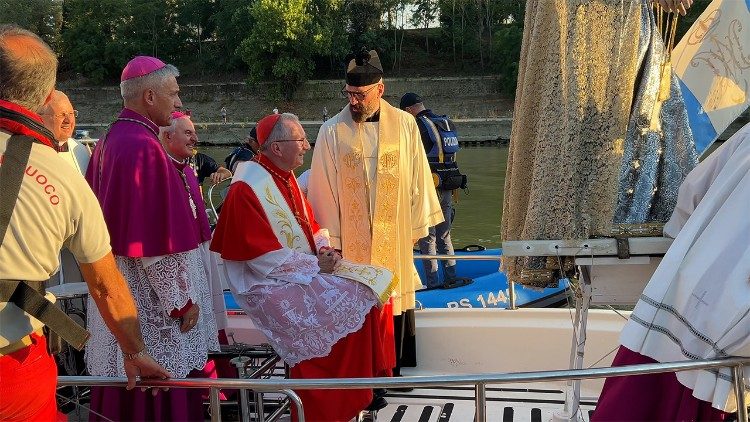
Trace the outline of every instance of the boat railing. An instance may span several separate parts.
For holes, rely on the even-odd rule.
[[[163,381],[140,381],[137,387],[204,388],[209,388],[211,421],[221,421],[219,393],[223,389],[253,390],[255,392],[274,392],[286,395],[296,408],[300,421],[304,422],[303,404],[294,390],[317,389],[343,389],[402,388],[408,387],[419,388],[474,385],[475,421],[486,422],[486,385],[531,382],[543,382],[606,378],[611,377],[718,368],[730,368],[733,376],[734,390],[737,401],[737,416],[739,421],[748,422],[748,413],[745,397],[744,366],[750,363],[750,357],[731,357],[722,359],[643,364],[617,367],[488,374],[425,376],[408,376],[393,378],[290,379],[277,380],[265,379],[174,379]],[[82,376],[59,376],[57,386],[106,386],[125,387],[126,378],[117,378]],[[243,413],[243,420],[249,420],[249,414]]]
[[[209,187],[206,195],[208,199],[209,205],[209,209],[206,210],[209,216],[209,220],[214,223],[218,221],[218,213],[217,208],[213,200],[213,194],[214,188],[222,184],[227,181],[231,181],[233,177],[228,177],[221,180],[215,184],[211,184]]]

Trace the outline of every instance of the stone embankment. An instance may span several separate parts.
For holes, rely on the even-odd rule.
[[[244,83],[210,83],[181,85],[181,97],[184,109],[190,109],[197,125],[201,142],[208,144],[234,144],[240,142],[256,121],[276,108],[283,112],[292,112],[299,116],[309,137],[314,140],[322,121],[323,109],[327,108],[329,116],[335,115],[347,102],[340,93],[343,87],[343,80],[318,80],[308,82],[299,89],[291,101],[276,101],[268,95],[265,85],[249,86]],[[385,101],[397,106],[400,98],[405,92],[415,92],[421,95],[427,107],[440,114],[447,114],[456,122],[462,141],[470,144],[503,143],[510,137],[510,131],[513,102],[499,94],[497,78],[492,77],[443,77],[439,78],[397,79],[386,79]],[[64,86],[59,87],[68,94],[75,108],[79,110],[78,127],[92,128],[91,137],[100,137],[107,125],[114,120],[122,105],[118,87],[80,87]],[[221,122],[220,111],[223,106],[227,109],[227,124]]]
[[[323,109],[327,108],[329,116],[335,115],[347,102],[340,94],[344,84],[342,80],[313,80],[304,84],[290,101],[276,101],[269,95],[266,84],[251,86],[241,82],[224,83],[182,84],[180,94],[184,109],[191,110],[202,143],[218,145],[235,144],[240,142],[257,120],[278,108],[282,112],[292,112],[299,116],[310,140],[314,140],[322,121]],[[385,100],[397,106],[402,95],[407,92],[417,92],[425,101],[425,106],[440,114],[447,114],[456,122],[460,135],[460,141],[465,145],[506,144],[510,136],[513,107],[513,101],[500,94],[498,79],[490,76],[479,77],[402,78],[385,80]],[[68,94],[75,108],[79,110],[78,127],[92,129],[91,136],[96,138],[101,136],[109,123],[113,121],[121,108],[122,104],[118,87],[85,87],[67,86],[63,84],[60,88]],[[750,112],[746,112],[719,137],[723,141],[750,120]],[[220,109],[226,107],[228,121],[225,125],[221,120]]]

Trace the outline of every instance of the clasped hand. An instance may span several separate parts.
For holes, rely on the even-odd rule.
[[[334,270],[336,265],[342,258],[341,254],[333,248],[327,247],[321,247],[319,251],[317,256],[321,274],[322,273],[332,273]]]

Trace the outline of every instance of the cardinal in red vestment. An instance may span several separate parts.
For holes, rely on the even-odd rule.
[[[378,295],[364,283],[331,274],[341,258],[340,254],[329,246],[327,231],[319,227],[306,200],[297,184],[293,171],[302,164],[304,154],[311,148],[297,117],[291,114],[276,114],[265,117],[258,123],[257,130],[260,152],[254,160],[239,164],[222,209],[211,246],[224,260],[228,283],[237,301],[267,337],[274,349],[291,368],[290,376],[295,379],[326,378],[375,377],[390,375],[383,348]],[[296,390],[302,400],[306,421],[350,421],[373,402],[373,391],[368,389],[338,389],[334,390]]]

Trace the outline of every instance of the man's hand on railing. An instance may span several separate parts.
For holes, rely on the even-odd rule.
[[[210,175],[209,177],[213,186],[225,180],[232,177],[231,171],[225,168],[220,166],[218,170]]]
[[[149,355],[144,352],[132,359],[124,359],[124,367],[128,382],[126,389],[131,390],[136,386],[136,382],[142,380],[151,379],[164,380],[172,377],[172,375]],[[152,392],[153,395],[157,395],[158,389],[154,389]],[[169,388],[162,388],[166,392]]]

